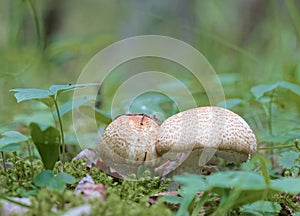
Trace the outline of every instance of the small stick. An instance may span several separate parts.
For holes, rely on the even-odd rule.
[[[142,114],[142,119],[141,117],[140,125],[143,125],[143,121],[146,115],[144,114]]]
[[[3,162],[3,167],[5,172],[7,172],[6,164],[5,160],[5,156],[3,151],[1,151],[2,158]]]
[[[146,161],[147,153],[146,151],[145,154],[143,161]]]

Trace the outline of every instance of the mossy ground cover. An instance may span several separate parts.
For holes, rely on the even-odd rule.
[[[30,162],[13,154],[11,157],[12,166],[5,171],[1,169],[0,174],[1,190],[1,194],[7,197],[30,197],[31,202],[31,206],[25,215],[60,215],[67,210],[85,203],[81,195],[74,195],[74,190],[79,181],[88,174],[90,175],[96,184],[104,184],[106,191],[106,200],[102,201],[98,199],[93,199],[88,202],[92,205],[92,210],[90,215],[124,215],[124,211],[128,215],[156,215],[159,213],[165,215],[172,215],[171,210],[161,202],[150,207],[149,200],[149,196],[166,190],[166,186],[169,180],[162,181],[160,178],[153,178],[146,176],[138,181],[130,180],[117,180],[109,176],[95,167],[86,170],[86,164],[85,160],[75,160],[63,164],[59,161],[54,168],[54,174],[59,173],[63,166],[64,171],[70,174],[76,178],[76,183],[67,186],[66,190],[58,190],[45,188],[40,188],[34,185],[33,176],[44,169],[41,160],[33,160],[34,173],[30,173]]]

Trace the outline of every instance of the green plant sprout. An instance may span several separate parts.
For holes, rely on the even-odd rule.
[[[263,84],[255,86],[251,88],[251,92],[255,98],[255,100],[259,101],[261,103],[265,110],[268,117],[268,125],[269,135],[274,138],[273,123],[273,107],[275,96],[276,91],[280,88],[282,88],[290,91],[294,93],[299,96],[300,96],[300,86],[286,81],[279,81],[269,84]],[[275,152],[272,150],[278,147],[274,146],[274,142],[271,142],[271,148],[269,148],[271,151],[271,155]],[[267,102],[267,108],[265,105]]]
[[[64,133],[63,129],[61,109],[59,109],[58,102],[58,96],[62,93],[73,90],[86,87],[91,85],[93,84],[72,84],[68,85],[51,85],[49,89],[49,90],[40,89],[32,88],[22,88],[12,89],[9,91],[14,92],[15,99],[16,98],[18,103],[23,101],[30,100],[35,100],[39,101],[43,103],[51,109],[54,105],[55,110],[54,114],[53,112],[54,120],[57,122],[58,121],[59,128],[61,136],[60,135],[61,151],[60,156],[62,161],[64,162],[65,160],[65,148]],[[63,114],[68,112],[68,111],[72,110],[72,103],[69,103],[69,104],[68,108],[64,107],[64,112]],[[57,119],[54,117],[57,116]],[[36,128],[36,126],[32,127]]]
[[[273,135],[272,123],[273,111],[273,105],[274,101],[275,93],[278,88],[281,88],[286,89],[300,96],[300,86],[286,81],[278,81],[278,82],[267,84],[258,85],[251,88],[251,92],[254,96],[256,100],[261,102],[263,103],[267,100],[269,104],[268,105],[267,111],[268,117],[268,122],[269,132],[272,137]],[[266,98],[265,96],[269,93],[272,93]]]

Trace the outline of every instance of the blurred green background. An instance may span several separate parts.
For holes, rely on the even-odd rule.
[[[89,0],[85,1],[75,0],[1,0],[0,8],[0,125],[15,125],[18,121],[23,122],[28,118],[45,118],[37,115],[44,109],[35,103],[25,102],[18,105],[8,89],[15,88],[47,88],[52,84],[60,84],[75,83],[82,69],[95,54],[108,45],[119,40],[135,35],[154,34],[169,36],[185,41],[200,51],[209,61],[219,76],[225,92],[226,99],[239,98],[249,102],[248,98],[251,98],[250,88],[258,84],[269,83],[279,80],[283,80],[295,83],[300,83],[300,51],[299,47],[300,27],[300,2],[291,0],[283,1],[278,0],[270,1],[253,0],[243,1],[238,0],[222,1],[214,0],[208,1],[192,0],[188,1],[180,0],[149,1],[133,0],[122,1],[118,0]],[[292,94],[279,92],[276,96],[280,113],[284,116],[288,112],[291,118],[283,120],[274,118],[273,121],[278,123],[278,129],[293,124],[293,128],[298,125],[298,108],[300,104],[299,97]],[[243,115],[256,131],[267,127],[267,120],[258,120],[264,113],[252,115],[253,110],[257,109],[257,104],[246,103],[236,110]],[[101,103],[105,110],[106,100],[110,100],[113,91],[122,81],[117,72],[107,80],[107,88],[102,90]],[[199,96],[199,105],[207,105],[207,98],[201,96],[203,92],[196,89],[194,94]],[[70,99],[72,94],[68,94],[62,100]]]

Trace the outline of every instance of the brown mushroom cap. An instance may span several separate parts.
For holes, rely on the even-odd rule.
[[[247,160],[250,155],[255,152],[257,146],[256,142],[256,138],[252,130],[243,118],[229,110],[217,107],[199,107],[181,112],[165,120],[160,127],[156,147],[157,153],[162,156],[168,152],[186,152],[198,149],[216,149],[216,154],[231,162],[239,162]]]
[[[157,137],[159,126],[156,121],[150,118],[149,116],[141,114],[126,114],[118,117],[108,125],[104,132],[100,138],[98,148],[99,154],[101,158],[107,165],[118,164],[123,164],[142,165],[140,164],[150,165],[154,162],[157,157],[155,148],[155,144]]]

